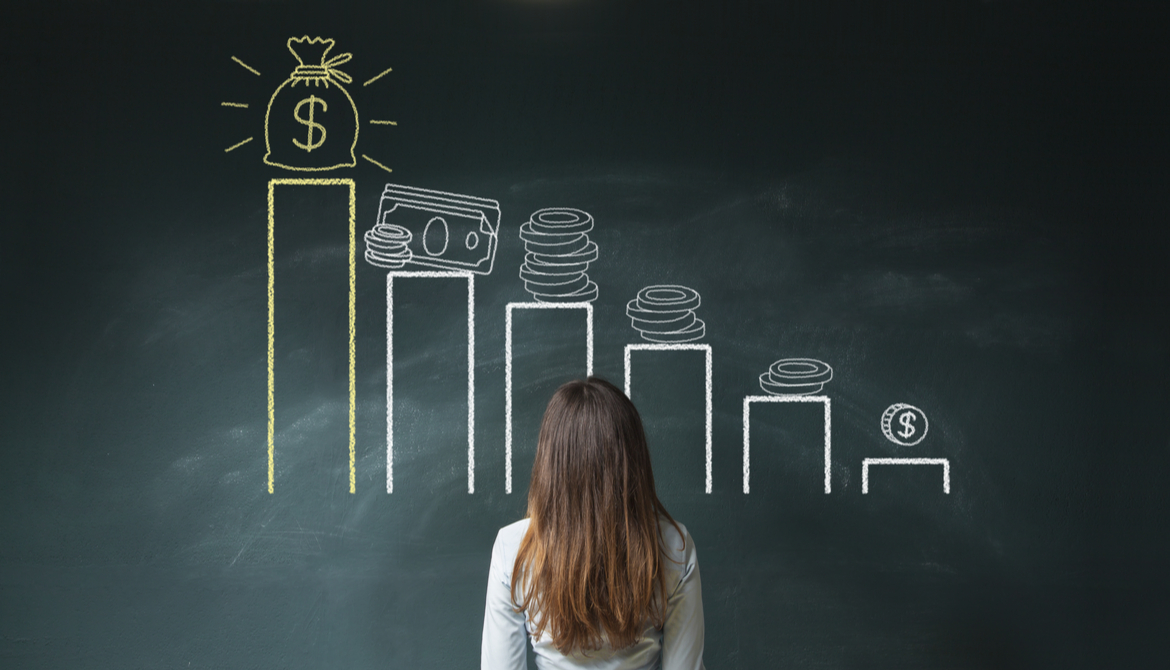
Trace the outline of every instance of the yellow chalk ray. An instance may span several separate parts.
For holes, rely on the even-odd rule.
[[[268,182],[267,200],[268,208],[267,269],[268,324],[267,329],[267,389],[268,414],[267,437],[268,461],[268,493],[274,493],[274,431],[275,427],[274,342],[274,227],[274,199],[275,185],[347,186],[349,190],[348,214],[349,218],[349,234],[348,333],[348,407],[349,493],[356,493],[356,365],[356,327],[356,187],[354,179],[273,179]]]
[[[369,80],[363,83],[363,87],[368,85],[376,81],[392,71],[392,68],[388,68],[382,72]]]
[[[225,153],[229,152],[246,144],[254,139],[253,137],[248,137],[242,141],[225,149]]]
[[[388,172],[392,173],[392,169],[377,161],[371,158],[364,154],[361,154],[362,158],[379,167]]]
[[[242,108],[246,109],[250,106],[246,103],[221,102],[221,106],[225,107]]]
[[[249,71],[258,76],[261,76],[261,73],[244,63],[238,58],[232,55],[231,59]]]
[[[386,125],[397,126],[397,122],[393,121],[385,120],[371,120],[369,123],[373,125]]]

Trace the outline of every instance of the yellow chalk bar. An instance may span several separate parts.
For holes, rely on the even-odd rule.
[[[274,199],[275,185],[347,186],[349,190],[349,248],[348,319],[348,404],[349,493],[356,493],[355,449],[356,445],[356,369],[355,365],[356,317],[356,234],[355,230],[356,214],[356,187],[354,179],[273,179],[268,182],[267,200],[268,210],[267,266],[268,329],[267,336],[267,388],[268,414],[267,437],[268,459],[268,493],[274,493],[274,436],[275,414],[274,391],[274,227]]]

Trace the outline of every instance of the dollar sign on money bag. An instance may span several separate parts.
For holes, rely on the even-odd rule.
[[[329,53],[335,43],[334,39],[310,38],[306,35],[300,38],[290,38],[286,45],[299,64],[272,95],[265,118],[266,164],[297,171],[319,171],[356,166],[355,149],[359,130],[357,109],[344,84],[352,84],[352,77],[336,68],[352,59],[352,54],[346,53],[329,58]]]
[[[912,437],[916,431],[914,424],[914,414],[911,412],[903,412],[899,418],[899,423],[904,427],[897,433],[904,439],[908,439]]]
[[[326,101],[312,95],[300,101],[294,109],[294,119],[308,127],[308,137],[306,143],[302,143],[294,139],[293,143],[298,147],[306,151],[311,151],[322,146],[326,137],[326,131],[323,125],[314,122],[315,109],[317,104],[322,105],[322,111],[327,111],[328,107]],[[307,120],[301,116],[301,109],[305,104],[309,105]],[[318,139],[314,139],[314,129],[319,131]]]

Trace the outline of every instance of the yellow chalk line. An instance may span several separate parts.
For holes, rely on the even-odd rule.
[[[387,68],[387,69],[364,83],[363,86],[367,86],[392,71],[392,68]]]
[[[248,109],[249,105],[245,103],[221,102],[221,106],[226,107],[243,108]]]
[[[241,60],[234,56],[232,56],[231,59],[249,71],[258,76],[262,75],[258,71],[244,63]]]
[[[378,162],[364,154],[362,154],[362,158],[379,167],[388,172],[392,173],[392,169]]]
[[[242,141],[225,149],[225,153],[233,150],[253,140],[253,137],[249,137]]]
[[[376,125],[390,125],[395,126],[398,124],[394,121],[384,120],[371,120],[370,123]]]

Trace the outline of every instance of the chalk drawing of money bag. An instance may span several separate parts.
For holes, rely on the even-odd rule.
[[[265,118],[266,164],[297,171],[320,171],[357,165],[354,153],[358,135],[358,113],[352,98],[343,85],[352,83],[352,77],[336,68],[352,59],[351,53],[327,57],[336,42],[332,39],[310,38],[306,35],[300,38],[289,38],[287,47],[300,64],[272,95]]]

